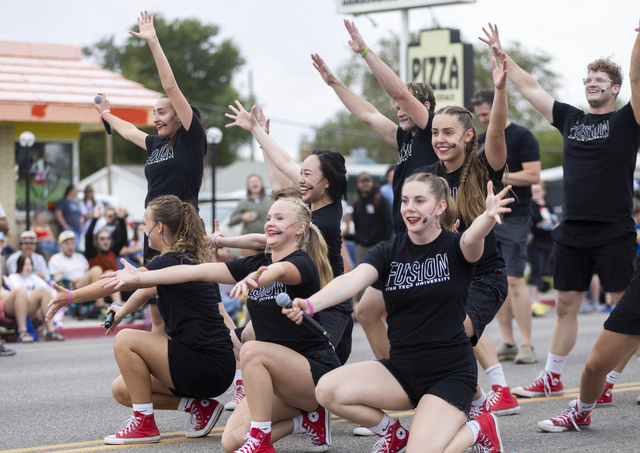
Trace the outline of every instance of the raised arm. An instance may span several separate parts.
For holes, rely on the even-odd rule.
[[[399,77],[385,62],[380,59],[374,51],[367,46],[364,40],[353,22],[345,19],[344,22],[350,37],[349,44],[354,51],[362,56],[385,91],[411,118],[421,129],[425,129],[429,121],[429,106],[423,104],[410,93],[405,84]]]
[[[486,135],[485,149],[488,162],[495,171],[502,169],[506,163],[507,151],[504,131],[506,127],[508,114],[508,107],[506,87],[507,73],[508,73],[505,53],[499,50],[500,66],[497,65],[496,57],[491,58],[495,88],[494,101],[491,109],[490,120]]]
[[[320,74],[326,84],[331,87],[347,109],[359,120],[371,128],[386,142],[395,148],[398,146],[396,135],[398,126],[392,121],[381,113],[371,104],[354,93],[335,77],[330,69],[318,54],[312,54],[313,65]]]
[[[551,123],[553,123],[553,108],[554,100],[531,75],[526,72],[515,63],[509,56],[505,54],[509,69],[508,73],[508,77],[516,88],[527,101]],[[499,58],[499,51],[503,51],[499,37],[498,27],[488,23],[489,31],[483,28],[486,38],[478,37],[481,41],[488,45],[495,57]]]
[[[637,124],[640,124],[640,27],[636,29],[637,34],[631,57],[631,61],[629,74],[631,87],[631,103]]]
[[[249,113],[238,100],[235,101],[237,108],[231,105],[228,106],[234,114],[226,113],[224,114],[235,122],[225,125],[226,128],[237,126],[251,132],[261,146],[264,153],[268,157],[278,170],[282,172],[291,182],[297,185],[300,175],[301,167],[293,159],[290,154],[275,141],[264,129],[258,122],[256,115],[256,106],[254,105]]]
[[[110,112],[110,104],[105,93],[97,93],[102,97],[102,101],[98,104],[94,103],[93,104],[100,116],[110,124],[112,128],[125,139],[146,150],[146,138],[148,134],[140,130],[135,126],[133,124],[119,118]]]
[[[293,182],[281,171],[276,166],[270,158],[269,155],[262,150],[262,152],[268,176],[272,190],[290,187]],[[270,131],[270,120],[265,117],[263,109],[258,107],[256,110],[256,118],[259,124],[268,135]]]
[[[137,20],[139,28],[139,32],[130,31],[129,33],[138,38],[145,40],[151,51],[155,60],[162,86],[178,116],[184,128],[188,131],[194,116],[190,104],[180,90],[178,86],[168,61],[164,53],[157,37],[153,22],[153,16],[144,11]]]
[[[512,210],[505,206],[513,202],[515,198],[504,198],[512,186],[507,186],[497,194],[494,194],[492,181],[489,181],[487,185],[486,211],[474,220],[470,227],[464,232],[460,241],[460,246],[464,256],[469,262],[474,263],[478,261],[482,255],[484,247],[484,240],[493,228],[496,222],[502,225],[500,215]]]

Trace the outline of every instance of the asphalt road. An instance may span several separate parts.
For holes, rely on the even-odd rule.
[[[156,452],[221,452],[220,437],[229,412],[225,412],[211,434],[205,439],[186,439],[184,435],[186,414],[159,410],[155,416],[162,435],[161,443],[144,446],[108,446],[103,444],[104,437],[117,431],[130,414],[130,409],[119,406],[111,397],[110,383],[119,374],[112,352],[112,337],[82,340],[69,340],[63,343],[43,343],[9,345],[18,351],[17,356],[0,358],[0,427],[0,453],[17,452],[73,452],[110,451],[122,448],[134,449],[135,453]],[[581,371],[606,315],[598,313],[580,315],[580,329],[578,343],[567,362],[562,379],[568,394],[559,398],[521,400],[522,410],[520,414],[499,418],[506,452],[640,452],[640,433],[638,426],[640,406],[635,403],[640,392],[640,363],[633,358],[614,390],[614,405],[595,410],[592,416],[592,426],[588,430],[558,434],[543,433],[535,427],[538,421],[561,412],[577,393]],[[534,319],[534,340],[540,363],[533,365],[514,365],[511,361],[504,364],[507,380],[512,387],[531,383],[544,364],[554,315],[552,310],[546,316]],[[334,416],[332,423],[333,443],[330,452],[369,452],[376,438],[357,438],[351,435],[354,425]],[[354,333],[354,349],[351,361],[371,360],[372,354],[358,324]],[[276,444],[276,451],[283,453],[302,452],[308,440],[291,435]],[[411,429],[412,412],[391,413],[401,418],[403,425]],[[496,322],[487,329],[497,346],[501,338]],[[488,379],[481,373],[481,381],[485,389],[489,389]],[[232,394],[220,396],[221,401],[227,402]]]

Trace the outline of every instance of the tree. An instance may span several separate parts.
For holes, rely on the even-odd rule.
[[[205,127],[218,127],[223,129],[226,122],[224,115],[230,100],[241,98],[232,85],[233,75],[245,62],[232,40],[218,40],[219,26],[203,23],[195,19],[175,20],[169,23],[156,14],[154,21],[156,32],[182,92],[200,109]],[[116,46],[113,36],[104,39],[89,47],[83,48],[83,54],[105,68],[120,73],[125,77],[158,92],[163,92],[152,55],[145,42],[131,35],[123,46]],[[104,133],[83,134],[80,143],[81,154],[80,161],[82,178],[104,166]],[[224,140],[218,145],[218,164],[227,165],[236,159],[239,145],[249,142],[249,137],[236,128],[225,130]],[[114,163],[144,163],[144,156],[137,147],[114,134]],[[130,29],[137,30],[137,23]],[[153,128],[145,132],[155,133]]]
[[[369,157],[380,163],[390,163],[395,162],[397,151],[384,142],[369,128],[360,122],[345,109],[337,114],[335,119],[329,120],[318,129],[313,144],[314,148],[334,149],[345,154],[356,148],[363,147],[369,151]],[[544,168],[557,165],[561,162],[562,136],[509,84],[509,116],[511,120],[531,130],[541,142],[541,160]],[[395,122],[397,118],[394,110],[390,108],[390,98],[384,91],[360,56],[355,53],[347,63],[336,71],[343,83],[366,100],[372,103],[376,108]],[[560,76],[550,69],[551,57],[544,53],[526,52],[518,42],[506,50],[523,69],[534,76],[553,97]],[[474,91],[493,86],[491,55],[489,49],[484,45],[474,46]],[[396,35],[388,39],[383,39],[376,48],[380,48],[379,55],[394,71],[398,72],[399,50],[399,41]],[[476,121],[476,127],[480,132],[484,131],[484,126]]]

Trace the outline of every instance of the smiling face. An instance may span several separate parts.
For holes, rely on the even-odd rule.
[[[432,125],[432,145],[439,159],[444,162],[446,167],[449,172],[461,167],[464,162],[466,145],[473,137],[473,130],[465,130],[463,126],[459,121],[456,116],[447,114],[439,114],[434,117]]]
[[[429,227],[429,220],[423,221],[427,218],[432,220],[432,216],[436,216],[441,212],[440,202],[437,201],[431,191],[429,184],[421,181],[411,181],[404,184],[402,191],[401,214],[409,232],[418,233]],[[436,217],[433,217],[433,221],[437,221]]]
[[[157,101],[154,107],[154,114],[153,119],[158,131],[158,135],[165,137],[169,137],[180,129],[180,121],[175,110],[170,103],[168,98],[163,97]]]
[[[299,236],[304,232],[304,225],[298,222],[296,217],[297,213],[294,204],[284,199],[282,199],[273,203],[267,215],[267,220],[264,227],[264,230],[267,236],[267,245],[275,251],[277,251],[294,244]]]
[[[314,203],[319,201],[322,197],[329,185],[321,169],[320,159],[315,155],[312,154],[303,161],[301,168],[300,177],[298,182],[300,186],[302,199],[308,203]]]
[[[595,108],[601,107],[614,102],[617,95],[620,89],[620,85],[614,85],[610,79],[609,75],[605,72],[601,71],[589,71],[587,78],[591,80],[585,84],[585,95],[590,107]],[[603,82],[598,82],[597,79],[603,79]]]

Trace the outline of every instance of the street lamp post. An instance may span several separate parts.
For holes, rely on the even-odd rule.
[[[22,148],[26,149],[26,180],[25,178],[26,185],[25,189],[26,197],[26,229],[29,230],[30,228],[30,186],[31,182],[30,178],[31,166],[31,148],[35,142],[35,138],[34,134],[28,131],[22,132],[19,138],[19,142]]]
[[[216,127],[207,128],[206,134],[206,138],[209,145],[211,156],[211,163],[212,193],[211,197],[212,207],[212,228],[215,229],[216,209],[216,178],[217,156],[217,146],[221,141],[223,137],[222,131]]]

